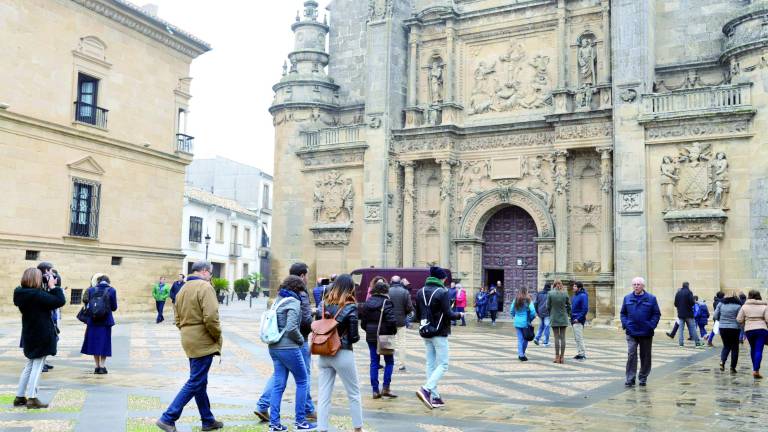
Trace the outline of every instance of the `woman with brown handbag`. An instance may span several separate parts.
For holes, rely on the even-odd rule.
[[[397,332],[397,323],[393,309],[393,304],[388,295],[389,287],[385,282],[379,281],[372,290],[371,297],[366,301],[361,318],[361,327],[366,333],[366,341],[369,347],[370,359],[370,378],[374,400],[382,397],[395,398],[398,397],[390,391],[390,387],[394,366],[394,353],[393,346],[394,336]],[[383,356],[385,364],[384,369],[383,386],[380,393],[379,388],[379,370],[381,366],[381,356]]]
[[[354,294],[355,284],[349,274],[342,274],[337,277],[333,285],[326,294],[318,312],[324,315],[319,318],[335,317],[338,322],[336,328],[340,341],[340,348],[332,355],[318,355],[319,374],[318,379],[319,388],[318,405],[318,431],[327,432],[329,427],[330,408],[335,378],[339,376],[346,390],[350,406],[350,413],[355,432],[362,432],[363,419],[360,389],[353,351],[353,344],[359,341],[357,307]]]

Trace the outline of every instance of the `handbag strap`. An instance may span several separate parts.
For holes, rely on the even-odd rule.
[[[380,334],[380,330],[383,318],[384,309],[387,299],[384,299],[384,300],[381,307],[380,320],[379,318],[377,329],[377,339]]]

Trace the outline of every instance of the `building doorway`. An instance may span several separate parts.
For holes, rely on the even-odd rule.
[[[504,304],[504,285],[505,287],[504,278],[504,268],[485,268],[484,271],[485,276],[484,281],[484,287],[487,288],[494,284],[497,284],[497,291],[498,295],[497,299],[498,303],[498,309],[500,312],[504,310],[503,306]],[[498,282],[501,282],[501,286],[498,285]]]
[[[532,217],[522,208],[514,206],[509,206],[497,211],[490,219],[486,225],[483,234],[483,273],[485,277],[484,284],[486,288],[498,280],[502,280],[502,286],[499,290],[500,306],[503,301],[503,310],[509,310],[509,306],[514,299],[519,289],[526,287],[532,294],[537,288],[538,264],[537,247],[535,239],[538,235],[537,227]]]

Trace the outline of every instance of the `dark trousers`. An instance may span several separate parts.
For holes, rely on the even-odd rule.
[[[490,311],[489,311],[492,322],[495,323],[495,322],[497,318],[498,310],[492,310]]]
[[[377,393],[380,391],[379,384],[379,378],[380,356],[377,352],[377,344],[369,342],[368,343],[370,358],[370,379],[372,390]],[[384,355],[385,367],[384,365],[383,388],[390,388],[391,380],[394,368],[394,355]]]
[[[455,312],[464,312],[466,308],[462,307],[454,307],[453,310]],[[464,316],[462,316],[461,321],[463,327],[464,325],[465,327],[466,323]],[[457,319],[456,321],[452,321],[452,325],[457,325],[458,321]]]
[[[173,425],[181,416],[183,409],[192,398],[194,398],[199,411],[203,426],[210,426],[215,422],[215,418],[210,409],[210,404],[207,392],[208,374],[214,355],[209,355],[204,357],[189,359],[190,367],[190,374],[189,378],[164,414],[162,415],[161,419],[164,423]]]
[[[706,327],[706,323],[702,322],[697,322],[697,325],[700,331],[700,334],[703,339],[707,334]]]
[[[165,305],[165,301],[156,301],[157,315],[156,322],[158,323],[164,321],[163,312],[164,307]]]
[[[731,368],[736,368],[738,362],[739,352],[739,336],[741,331],[740,329],[720,328],[719,332],[723,343],[723,347],[721,353],[721,363],[725,364],[728,358],[729,352],[731,356]]]
[[[753,366],[753,371],[758,372],[760,369],[764,347],[767,339],[768,339],[768,330],[762,329],[746,331],[745,333],[750,345],[750,353]]]
[[[626,338],[628,346],[628,358],[626,366],[626,383],[634,383],[637,374],[639,379],[640,383],[645,383],[651,371],[652,359],[652,336],[640,337],[635,337],[627,335]],[[639,359],[641,365],[639,375],[637,373],[638,349],[639,347]]]

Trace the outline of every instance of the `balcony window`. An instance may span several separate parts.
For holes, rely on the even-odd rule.
[[[189,242],[193,242],[200,243],[202,242],[202,233],[203,219],[195,216],[191,216],[189,226]]]
[[[107,110],[98,106],[98,99],[99,79],[80,73],[78,77],[77,99],[75,103],[75,121],[92,125],[103,128],[107,127]]]
[[[100,189],[100,185],[94,182],[78,179],[73,179],[73,193],[71,206],[70,235],[79,237],[98,238],[98,224]]]

